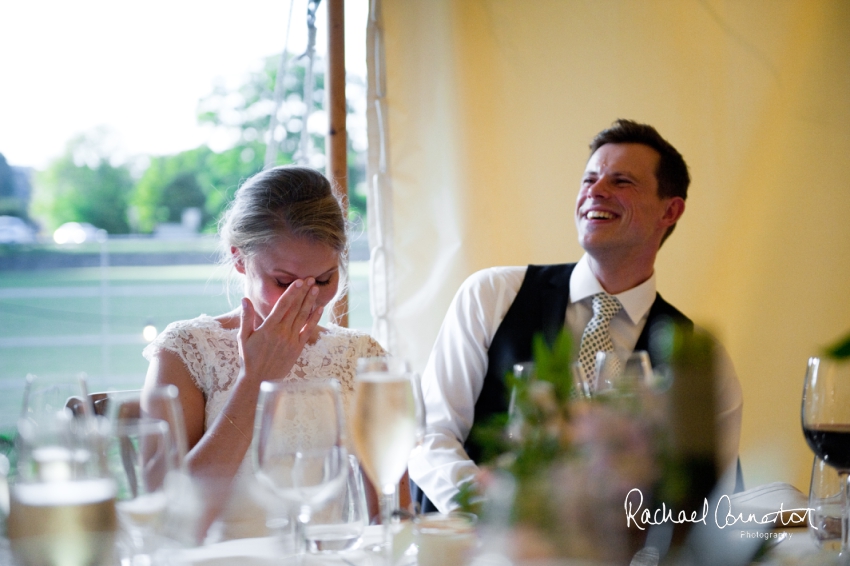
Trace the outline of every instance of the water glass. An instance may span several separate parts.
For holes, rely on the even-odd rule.
[[[112,565],[117,524],[115,505],[115,482],[109,478],[102,456],[102,442],[105,435],[100,426],[101,422],[94,418],[83,377],[47,383],[28,375],[16,444],[18,457],[16,475],[10,489],[10,512],[7,527],[12,549],[20,564],[58,566]]]
[[[344,423],[338,382],[334,380],[312,380],[308,381],[262,382],[251,450],[255,468],[255,474],[261,485],[274,495],[270,504],[281,503],[295,521],[298,562],[302,562],[308,545],[307,530],[311,523],[314,511],[322,508],[328,502],[335,499],[344,486],[349,475],[349,459],[343,440]]]
[[[364,530],[369,521],[365,490],[361,469],[357,457],[350,453],[348,457],[348,471],[345,484],[334,497],[313,511],[310,522],[305,529],[308,550],[313,553],[331,553],[354,549],[360,544]]]
[[[596,374],[594,384],[594,392],[599,393],[617,390],[623,392],[633,392],[640,387],[651,387],[653,379],[653,373],[648,353],[640,350],[634,352],[624,359],[613,352],[602,351],[597,353],[596,364]]]
[[[146,561],[158,550],[160,536],[167,513],[169,497],[169,477],[174,470],[171,456],[169,427],[164,421],[153,419],[123,419],[114,424],[114,433],[106,450],[110,470],[118,486],[116,507],[122,531],[122,545],[126,554],[133,557],[133,562],[142,556]]]
[[[840,547],[842,511],[844,507],[843,496],[844,491],[842,478],[835,468],[826,464],[821,458],[815,457],[813,463],[808,506],[810,510],[810,519],[808,525],[809,532],[817,543],[822,547],[836,550]]]
[[[475,530],[477,518],[474,514],[454,512],[449,514],[431,513],[418,516],[414,522],[414,541],[418,548],[417,561],[418,566],[463,566],[469,563],[477,545],[477,536]]]

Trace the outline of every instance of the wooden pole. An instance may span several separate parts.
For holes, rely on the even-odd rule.
[[[344,0],[328,0],[327,6],[328,22],[328,57],[326,78],[329,104],[329,131],[326,139],[327,153],[327,173],[343,205],[343,214],[348,215],[348,178],[346,117],[347,113],[345,76],[344,19]],[[334,306],[332,318],[335,323],[344,327],[348,327],[348,294],[341,296]]]

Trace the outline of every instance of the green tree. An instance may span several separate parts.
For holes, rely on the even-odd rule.
[[[68,221],[87,222],[112,234],[128,233],[129,229],[127,214],[128,199],[134,184],[127,166],[110,164],[111,152],[104,142],[105,132],[99,131],[81,135],[70,141],[64,155],[52,162],[46,170],[36,175],[34,186],[34,197],[33,210],[51,230]]]
[[[262,68],[248,75],[244,83],[232,90],[221,84],[215,85],[211,93],[199,102],[198,122],[214,127],[223,137],[232,139],[232,145],[218,152],[203,146],[174,155],[152,158],[149,166],[135,187],[131,201],[138,223],[137,229],[142,232],[151,232],[158,223],[179,218],[180,211],[167,203],[169,187],[182,186],[192,176],[205,197],[204,210],[205,230],[214,231],[217,219],[240,183],[263,168],[266,149],[265,140],[274,107],[274,87],[279,55],[266,58]],[[304,105],[303,100],[305,67],[291,56],[285,80],[281,106],[277,115],[279,124],[274,134],[278,145],[276,165],[292,163],[299,147],[303,122]],[[365,154],[349,150],[349,167],[350,207],[355,215],[365,214]],[[320,111],[324,98],[324,65],[318,62],[315,69],[312,111]],[[324,153],[324,131],[311,132],[311,142],[315,152]]]
[[[236,146],[240,148],[243,144],[258,143],[261,154],[261,164],[265,155],[265,141],[274,107],[274,89],[279,60],[279,55],[266,58],[263,69],[250,74],[245,82],[234,90],[228,90],[223,84],[216,85],[212,93],[200,101],[199,121],[231,132],[234,138],[238,139]],[[277,143],[277,164],[292,163],[297,156],[303,125],[304,103],[303,99],[305,68],[290,55],[287,73],[283,84],[282,103],[277,114],[278,126],[273,134]],[[349,136],[348,166],[349,204],[355,214],[364,215],[366,210],[365,191],[365,152],[354,147],[353,138]],[[318,59],[313,74],[315,80],[311,111],[321,111],[325,96],[324,63]],[[325,153],[325,131],[310,132],[312,146],[317,153]],[[357,77],[348,77],[349,87],[361,88],[365,98],[365,84]],[[350,102],[348,108],[349,117],[355,112]]]
[[[260,143],[255,142],[250,144],[241,144],[217,154],[205,145],[170,156],[155,157],[136,185],[131,201],[138,219],[137,230],[150,233],[159,222],[179,220],[182,204],[174,202],[174,195],[168,195],[173,187],[192,183],[204,197],[202,207],[207,230],[214,230],[214,222],[241,182],[263,168],[263,149]]]
[[[15,182],[14,173],[1,152],[0,154],[0,215],[7,215],[18,216],[22,218],[27,217],[25,206],[17,196],[15,192]]]
[[[182,173],[169,183],[164,189],[159,201],[160,207],[167,211],[167,218],[168,222],[180,222],[182,217],[182,213],[185,209],[193,207],[203,210],[206,201],[206,197],[202,191],[195,176],[191,173]]]

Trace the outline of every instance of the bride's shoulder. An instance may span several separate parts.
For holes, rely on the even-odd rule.
[[[191,319],[176,321],[171,323],[163,330],[162,335],[167,336],[175,336],[179,335],[183,336],[201,334],[217,334],[229,330],[228,326],[223,318],[225,315],[218,317],[214,317],[204,314]]]
[[[345,343],[348,347],[360,357],[364,357],[374,355],[383,355],[384,351],[378,341],[365,331],[343,327],[333,324],[328,324],[325,328],[323,335],[328,339]]]

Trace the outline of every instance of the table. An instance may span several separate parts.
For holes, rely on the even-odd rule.
[[[290,555],[291,560],[287,560],[287,552],[280,540],[274,537],[265,537],[233,540],[181,551],[170,560],[174,566],[231,566],[235,564],[242,566],[280,566],[289,562],[295,565],[295,558]],[[340,565],[345,566],[380,566],[379,556],[372,552],[357,549],[337,554],[309,555],[304,559],[304,566]],[[380,526],[368,526],[365,531],[361,547],[382,541],[382,531]]]
[[[288,563],[281,551],[280,545],[273,537],[239,539],[183,551],[171,562],[176,566],[229,566],[236,564],[243,566],[280,566]],[[797,527],[777,531],[786,535],[784,539],[773,547],[758,564],[772,566],[818,566],[830,564],[835,559],[835,553],[822,551],[818,548],[805,527]],[[304,561],[305,566],[380,566],[381,562],[374,554],[360,550],[355,550],[337,555],[308,555]],[[564,560],[553,561],[549,560],[545,562],[527,562],[515,566],[567,566],[589,563]],[[371,526],[366,529],[364,537],[364,545],[381,541],[381,526]],[[414,566],[415,562],[411,557],[409,564]]]

